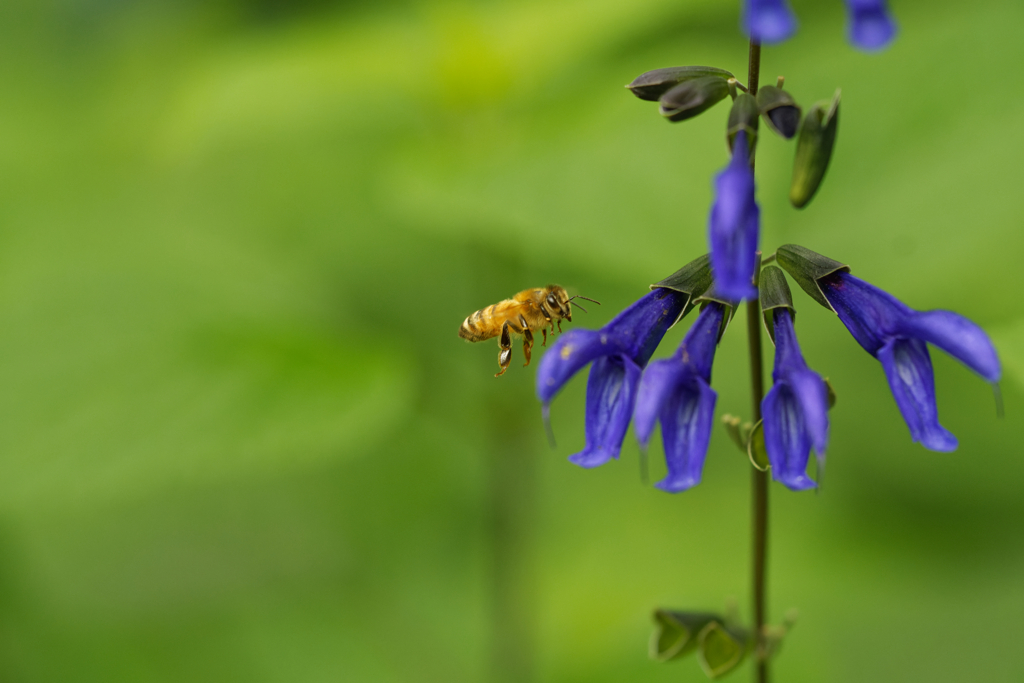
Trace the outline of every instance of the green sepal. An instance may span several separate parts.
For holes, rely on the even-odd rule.
[[[796,312],[793,304],[791,292],[784,274],[778,266],[769,265],[760,272],[760,300],[764,324],[773,343],[775,342],[774,331],[774,321],[773,310],[781,308],[789,309],[794,320]]]
[[[759,88],[756,98],[761,116],[770,129],[777,134],[787,139],[792,139],[799,129],[802,111],[789,92],[777,87],[768,85]]]
[[[657,288],[667,288],[688,295],[688,299],[679,318],[681,321],[697,304],[697,299],[712,287],[713,281],[709,254],[705,254],[688,263],[671,275],[654,284],[649,286],[652,291]]]
[[[747,453],[747,445],[752,427],[751,422],[743,423],[740,417],[729,414],[722,415],[722,423],[730,438],[739,449],[745,454]]]
[[[767,471],[770,467],[770,462],[768,459],[763,431],[763,420],[759,420],[751,429],[747,441],[747,453],[751,463],[755,468],[761,471]]]
[[[827,376],[824,380],[826,385],[828,405],[830,410],[836,405],[837,399],[837,394],[834,389],[834,388]]]
[[[672,611],[658,608],[653,615],[655,625],[650,644],[650,658],[659,662],[667,662],[684,656],[697,648],[699,634],[708,624],[721,619],[718,615],[709,613]]]
[[[829,164],[835,142],[838,127],[840,95],[841,91],[837,89],[831,102],[819,102],[813,105],[805,118],[801,129],[794,161],[790,200],[795,207],[802,208],[808,204],[818,190]]]
[[[732,78],[733,74],[723,69],[706,66],[682,66],[657,69],[643,73],[626,86],[634,95],[643,100],[650,101],[657,101],[669,90],[680,83],[698,78],[714,76],[724,79]]]
[[[727,141],[731,153],[737,133],[742,130],[747,132],[749,154],[753,156],[757,138],[759,111],[757,100],[748,93],[740,93],[734,101],[728,118],[727,135]]]
[[[729,93],[729,89],[726,79],[719,76],[707,76],[685,81],[676,85],[663,94],[659,99],[660,107],[660,113],[670,121],[677,122],[692,118],[705,111],[727,97]]]
[[[723,297],[716,292],[713,285],[711,288],[695,300],[695,303],[701,304],[702,310],[704,306],[711,302],[718,303],[725,306],[725,314],[720,325],[718,340],[720,342],[734,316],[738,302]]]
[[[717,679],[736,668],[743,659],[749,648],[749,639],[746,633],[737,629],[728,629],[717,622],[710,622],[700,633],[698,637],[698,660],[706,675],[712,679]]]
[[[723,319],[719,334],[719,341],[727,328],[734,314],[737,302],[722,297],[715,293],[714,288],[709,254],[705,254],[687,264],[671,275],[656,283],[650,285],[650,289],[661,288],[667,288],[688,295],[688,299],[679,318],[681,320],[698,305],[705,304],[712,301],[725,305],[727,312]]]
[[[777,655],[781,647],[783,641],[795,624],[799,616],[799,611],[792,607],[786,614],[782,623],[778,625],[766,625],[763,627],[762,652],[758,654],[760,658],[766,661]]]
[[[787,244],[778,248],[776,252],[777,262],[792,276],[805,292],[821,305],[835,312],[825,297],[817,281],[821,278],[839,271],[850,272],[849,266],[824,256],[799,245]]]

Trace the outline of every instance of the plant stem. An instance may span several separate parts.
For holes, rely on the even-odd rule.
[[[761,45],[753,40],[749,42],[748,63],[748,87],[750,94],[756,95],[759,85]]]
[[[763,655],[763,628],[765,621],[766,564],[768,533],[768,473],[752,467],[751,488],[752,510],[752,574],[755,650],[755,682],[768,683],[768,667]],[[764,394],[761,337],[761,312],[759,297],[747,302],[748,345],[750,360],[752,411],[754,425],[761,419],[761,402]],[[749,46],[748,67],[748,86],[751,94],[756,95],[759,81],[761,45],[751,39]],[[759,278],[755,271],[755,286]],[[760,259],[758,259],[758,272],[760,267]]]

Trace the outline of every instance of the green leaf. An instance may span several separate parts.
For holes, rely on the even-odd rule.
[[[761,271],[759,284],[762,313],[765,326],[773,343],[775,339],[774,334],[774,321],[773,310],[781,308],[789,310],[794,318],[796,313],[790,289],[782,269],[774,265],[769,265]]]
[[[748,145],[751,156],[753,156],[757,140],[758,129],[759,111],[756,99],[748,93],[741,93],[736,98],[730,111],[727,128],[727,140],[730,151],[733,149],[735,138],[739,131],[747,131]]]
[[[757,469],[761,471],[767,471],[770,467],[770,463],[768,459],[766,449],[763,431],[763,420],[759,420],[753,427],[750,432],[747,442],[747,451],[751,464]]]
[[[726,79],[719,76],[708,76],[682,82],[663,94],[660,99],[660,113],[671,121],[676,122],[692,118],[707,110],[725,98],[729,93],[729,89]]]
[[[643,73],[626,86],[635,95],[642,100],[656,101],[669,90],[680,83],[699,78],[715,76],[724,79],[732,78],[733,74],[725,70],[714,67],[704,66],[682,66],[657,69]]]
[[[760,113],[766,123],[773,132],[787,139],[793,138],[799,128],[802,110],[789,93],[781,88],[769,85],[759,88],[756,98]]]
[[[698,635],[709,623],[722,619],[717,615],[709,613],[673,611],[658,608],[653,615],[655,630],[650,641],[650,657],[656,661],[665,662],[682,657],[697,648]]]
[[[800,132],[794,163],[790,194],[790,201],[797,208],[802,208],[808,204],[818,190],[829,165],[837,133],[840,90],[837,89],[831,102],[817,102],[807,114]]]
[[[775,254],[778,262],[797,282],[805,292],[820,304],[830,310],[834,310],[822,293],[817,281],[821,278],[838,271],[850,272],[849,266],[824,256],[799,245],[789,244],[779,247]]]
[[[698,637],[698,660],[706,675],[713,680],[719,678],[735,668],[742,660],[746,653],[747,645],[745,634],[738,633],[727,629],[717,622],[710,622],[700,633]]]

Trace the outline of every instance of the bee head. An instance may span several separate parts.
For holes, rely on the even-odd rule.
[[[570,297],[564,288],[551,284],[547,302],[554,310],[555,306],[551,299],[555,299],[558,305],[557,308],[561,311],[566,320],[572,322],[571,313],[571,305],[576,306],[585,312],[587,312],[585,308],[574,302],[575,299],[583,299],[600,305],[600,302],[580,295]]]
[[[567,320],[571,322],[571,313],[570,298],[567,292],[563,287],[556,285],[549,285],[546,300],[548,307],[553,311],[557,311]]]

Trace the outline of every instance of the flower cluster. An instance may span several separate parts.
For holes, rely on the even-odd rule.
[[[717,280],[711,293],[695,299],[704,305],[673,356],[647,364],[667,330],[694,306],[692,294],[658,286],[598,330],[577,329],[564,334],[541,360],[537,377],[537,392],[547,414],[551,400],[574,374],[592,362],[587,391],[585,449],[569,458],[582,467],[597,467],[618,456],[631,419],[641,448],[645,449],[660,421],[668,474],[656,487],[675,494],[699,483],[710,440],[717,395],[710,385],[715,350],[732,308],[721,299]],[[958,441],[938,423],[933,371],[926,342],[939,347],[992,383],[1000,379],[1000,362],[991,341],[978,325],[952,311],[914,311],[888,293],[850,274],[845,266],[796,245],[786,245],[778,250],[779,262],[810,295],[835,312],[857,342],[882,363],[888,383],[913,440],[934,451],[955,450]],[[775,346],[773,386],[762,401],[764,443],[773,478],[794,491],[815,488],[818,484],[806,473],[811,451],[817,455],[820,474],[829,440],[829,391],[823,378],[807,366],[796,338],[790,291],[780,268],[771,265],[773,286],[761,292],[761,301]]]
[[[829,441],[830,387],[804,360],[796,336],[793,304],[785,272],[818,303],[835,313],[863,348],[878,359],[913,440],[934,451],[955,450],[958,441],[938,422],[933,371],[927,343],[941,348],[994,384],[1000,377],[1000,363],[990,340],[977,325],[952,311],[915,311],[887,293],[851,275],[848,266],[796,245],[784,245],[775,252],[779,265],[762,267],[759,252],[760,214],[752,165],[762,118],[773,133],[797,142],[789,196],[792,206],[803,210],[817,193],[829,165],[838,130],[840,91],[804,110],[783,87],[786,79],[749,89],[724,69],[707,65],[660,68],[643,73],[627,86],[639,99],[658,102],[660,114],[670,122],[688,121],[732,96],[725,134],[731,161],[714,179],[714,200],[708,218],[709,253],[664,280],[599,331],[575,330],[564,335],[540,361],[536,388],[546,416],[553,397],[576,372],[592,363],[587,389],[586,447],[569,459],[584,467],[596,467],[618,456],[631,420],[643,450],[660,422],[668,475],[656,485],[668,492],[680,492],[699,483],[711,435],[717,394],[711,387],[711,371],[718,341],[735,306],[744,299],[759,303],[775,347],[773,386],[761,403],[764,453],[773,478],[794,491],[815,488],[818,483],[807,474],[811,451],[816,454],[819,479]],[[889,45],[897,31],[884,0],[845,0],[849,13],[849,38],[859,48],[873,50]],[[786,0],[744,0],[742,27],[755,43],[775,43],[792,36],[797,22]],[[668,328],[698,305],[702,311],[673,356],[647,364]],[[757,424],[748,433],[735,433],[760,468],[766,459],[752,452]]]
[[[848,13],[848,36],[851,42],[859,48],[868,51],[878,50],[887,46],[896,35],[896,26],[888,11],[886,0],[845,0]],[[785,0],[744,0],[742,27],[748,37],[760,43],[771,44],[783,42],[795,33],[797,26],[795,15]]]

